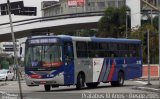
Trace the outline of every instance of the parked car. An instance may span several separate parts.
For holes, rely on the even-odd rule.
[[[0,70],[0,80],[5,80],[3,81],[12,80],[14,79],[14,73],[7,69],[4,69]]]

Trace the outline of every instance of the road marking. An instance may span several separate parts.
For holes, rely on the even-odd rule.
[[[18,94],[10,94],[3,91],[0,91],[0,93],[2,97],[2,99],[18,99]]]
[[[145,87],[137,87],[143,89],[148,89],[158,91],[160,91],[160,89],[153,88]]]
[[[18,82],[14,82],[14,83],[7,84],[10,85],[16,85],[17,83]]]
[[[93,93],[89,91],[88,91],[84,91],[84,93]]]
[[[147,83],[148,82],[138,81],[133,81],[139,83],[146,85]]]

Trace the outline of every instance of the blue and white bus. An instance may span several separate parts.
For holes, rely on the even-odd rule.
[[[64,36],[46,36],[36,37],[30,38],[26,40],[25,55],[25,79],[28,86],[40,85],[44,85],[45,91],[50,91],[51,87],[75,85],[77,89],[80,89],[86,85],[88,87],[97,87],[100,82],[106,83],[110,82],[112,86],[121,86],[124,84],[124,80],[132,79],[137,78],[142,76],[142,61],[141,44],[141,40],[131,39],[105,38],[91,37],[86,37]]]

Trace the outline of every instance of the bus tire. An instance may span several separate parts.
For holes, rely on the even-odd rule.
[[[96,88],[98,86],[99,82],[94,82],[96,83],[86,83],[87,87],[92,88]]]
[[[80,88],[84,87],[84,80],[85,80],[83,75],[82,74],[81,72],[80,74],[78,74],[77,80],[76,89],[82,89]]]
[[[50,91],[51,87],[50,85],[44,85],[45,91]]]
[[[123,86],[124,82],[124,74],[121,70],[118,74],[118,81],[111,81],[111,86],[114,86],[112,87],[117,86]]]

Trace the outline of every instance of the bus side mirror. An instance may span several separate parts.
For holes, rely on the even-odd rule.
[[[20,48],[20,56],[22,54],[22,50],[23,50],[21,46]]]

